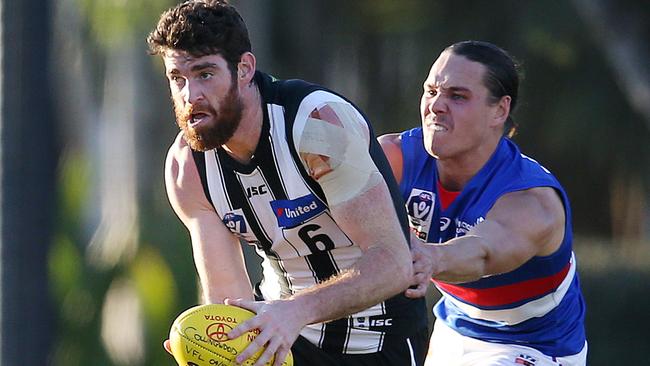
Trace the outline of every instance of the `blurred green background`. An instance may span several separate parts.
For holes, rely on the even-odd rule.
[[[198,302],[197,285],[188,235],[167,204],[163,181],[163,167],[166,151],[177,131],[160,59],[147,55],[145,39],[162,11],[177,2],[170,0],[2,0],[2,123],[2,197],[2,328],[0,365],[174,365],[161,346],[175,315]],[[488,40],[506,49],[520,61],[524,74],[519,105],[514,115],[521,128],[515,139],[524,151],[555,173],[567,190],[572,201],[579,269],[588,308],[589,365],[650,364],[644,351],[650,344],[646,330],[650,328],[648,281],[650,268],[650,2],[643,0],[522,1],[518,0],[232,0],[248,24],[259,68],[280,78],[301,78],[333,88],[359,105],[372,120],[377,135],[418,126],[421,85],[433,61],[445,46],[464,39]],[[431,290],[430,302],[438,296]],[[256,261],[250,256],[252,271]]]

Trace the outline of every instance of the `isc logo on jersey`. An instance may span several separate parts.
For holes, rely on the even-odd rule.
[[[299,225],[311,219],[327,209],[326,208],[323,202],[313,194],[309,194],[292,200],[276,200],[270,202],[272,208],[278,221],[278,226],[285,228],[291,228]]]
[[[411,192],[406,204],[408,216],[409,216],[409,224],[419,238],[426,241],[428,234],[432,217],[432,213],[434,208],[435,196],[432,192],[413,188]]]

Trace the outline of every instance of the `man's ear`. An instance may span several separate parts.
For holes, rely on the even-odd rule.
[[[254,55],[250,52],[245,52],[241,57],[239,62],[237,66],[237,76],[238,80],[244,84],[250,83],[254,76],[256,69],[256,59]]]
[[[493,126],[499,126],[499,125],[503,126],[509,115],[510,111],[511,96],[505,95],[499,100],[494,111],[493,117],[492,122],[493,120]]]

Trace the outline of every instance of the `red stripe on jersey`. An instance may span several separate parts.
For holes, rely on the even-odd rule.
[[[569,271],[571,264],[570,261],[562,270],[557,273],[550,276],[519,282],[514,284],[482,289],[474,289],[445,283],[438,281],[434,281],[439,288],[459,299],[467,303],[478,306],[502,306],[518,302],[523,300],[540,296],[553,291],[561,284]]]
[[[446,210],[449,205],[458,197],[461,192],[462,191],[450,191],[445,189],[441,184],[439,180],[437,182],[437,188],[439,196],[441,206],[443,210]]]

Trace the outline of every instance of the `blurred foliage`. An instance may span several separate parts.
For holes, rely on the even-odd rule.
[[[387,35],[393,33],[411,33],[423,30],[429,25],[428,18],[420,16],[423,6],[422,1],[416,0],[404,0],[400,1],[388,0],[363,0],[354,2],[352,11],[345,12],[350,15],[350,21],[353,22],[361,21],[362,28],[368,32],[379,33]],[[429,4],[436,9],[436,3]],[[364,16],[358,17],[359,14]]]
[[[166,262],[158,250],[150,246],[143,246],[136,258],[129,266],[129,275],[134,281],[139,296],[143,303],[144,312],[147,318],[147,322],[155,334],[163,334],[169,330],[169,324],[170,315],[174,314],[176,303],[177,295],[175,280]]]
[[[172,0],[140,0],[136,1],[122,0],[76,0],[82,10],[87,22],[92,30],[94,39],[101,45],[108,48],[118,47],[126,37],[134,37],[150,30],[151,25],[163,11],[173,5],[176,2]]]

